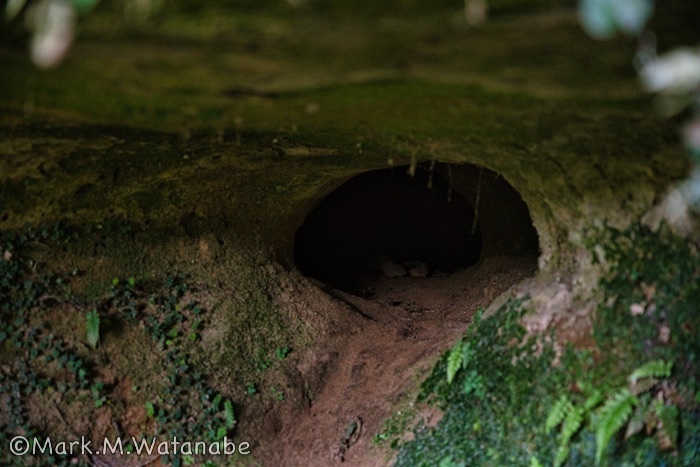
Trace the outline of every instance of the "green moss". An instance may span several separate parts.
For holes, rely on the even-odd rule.
[[[592,242],[603,249],[609,271],[600,284],[603,297],[594,321],[595,349],[586,351],[569,348],[558,366],[551,366],[554,354],[550,342],[542,337],[526,337],[518,322],[524,311],[518,302],[509,302],[487,320],[477,319],[459,343],[442,357],[425,383],[419,398],[436,403],[444,412],[444,417],[433,429],[417,428],[415,440],[404,444],[399,451],[396,465],[532,465],[536,460],[543,465],[552,464],[557,456],[568,465],[593,465],[601,453],[605,462],[617,465],[697,465],[700,445],[700,401],[698,397],[698,368],[700,316],[696,311],[700,298],[700,265],[697,247],[663,229],[657,233],[636,225],[624,231],[607,229]],[[633,407],[643,415],[665,421],[663,427],[656,425],[656,438],[630,429]],[[632,373],[649,379],[642,384],[627,379]],[[628,440],[622,440],[621,426],[632,432]],[[610,444],[597,455],[597,445],[610,439]],[[561,438],[553,427],[563,423]]]
[[[602,241],[605,246],[604,258],[610,268],[610,272],[601,283],[604,294],[604,302],[599,308],[594,330],[597,342],[603,349],[615,349],[621,369],[629,369],[650,360],[660,359],[678,361],[694,391],[700,389],[697,382],[700,375],[700,316],[697,312],[697,305],[700,301],[700,259],[697,246],[675,236],[665,226],[657,234],[644,227],[634,226],[624,231],[609,229],[597,241]]]
[[[397,465],[437,465],[449,458],[458,465],[528,465],[531,457],[538,449],[552,449],[555,440],[540,428],[555,394],[564,388],[565,374],[560,371],[552,371],[550,365],[553,355],[551,347],[538,351],[536,338],[524,339],[524,331],[517,322],[524,312],[519,302],[509,302],[488,319],[477,319],[461,342],[464,348],[469,348],[469,359],[463,359],[451,383],[447,382],[448,353],[436,365],[431,376],[423,385],[419,400],[429,399],[444,411],[444,416],[434,429],[418,428],[415,440],[402,446],[397,457]]]
[[[52,402],[70,421],[72,427],[81,427],[90,419],[82,434],[90,439],[100,428],[92,423],[108,405],[113,425],[127,426],[133,422],[134,407],[143,404],[150,419],[147,423],[148,434],[217,442],[225,435],[231,436],[236,423],[231,393],[214,390],[207,374],[195,364],[193,355],[201,350],[201,333],[211,322],[211,317],[197,300],[198,289],[180,273],[174,273],[161,282],[132,277],[113,279],[93,296],[73,287],[86,273],[78,267],[63,269],[54,266],[63,248],[70,252],[72,242],[84,242],[94,231],[71,229],[58,225],[0,233],[0,350],[4,364],[0,372],[0,441],[6,444],[13,435],[38,436],[57,436],[64,427],[54,421],[38,420],[36,413],[46,411],[39,400],[57,392],[61,396]],[[99,347],[85,345],[85,309],[99,317]],[[108,222],[98,228],[97,234],[106,233],[105,239],[132,234],[132,226],[122,222]],[[47,454],[40,462],[63,465],[70,461],[61,456],[51,457]],[[3,452],[1,459],[9,465],[21,463],[22,459]],[[111,435],[127,438],[137,433],[120,432]],[[180,460],[165,457],[162,461],[175,463]],[[119,387],[128,382],[132,387]]]

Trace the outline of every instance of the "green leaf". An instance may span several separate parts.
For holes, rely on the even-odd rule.
[[[628,378],[631,384],[635,384],[639,379],[646,378],[654,378],[663,377],[668,378],[671,373],[673,362],[666,362],[663,360],[654,360],[644,364],[636,369]]]
[[[604,404],[598,412],[598,417],[596,421],[596,464],[599,465],[603,453],[609,442],[615,434],[628,420],[632,412],[633,408],[638,402],[627,388],[623,388]]]
[[[584,409],[580,407],[576,407],[569,411],[564,421],[562,428],[562,432],[561,445],[567,445],[572,436],[579,430],[583,421],[584,415]]]
[[[145,403],[146,412],[149,418],[153,418],[155,414],[155,409],[154,404],[150,401],[149,401]]]
[[[235,416],[232,403],[228,399],[224,404],[224,410],[225,414],[226,426],[230,429],[232,429],[236,423]]]
[[[679,418],[679,410],[673,405],[667,405],[656,399],[654,406],[655,413],[661,421],[662,425],[661,429],[668,438],[674,450],[677,446],[679,430],[678,422]]]
[[[604,399],[603,394],[600,390],[596,389],[591,396],[588,397],[584,403],[584,408],[586,412],[590,412],[592,410],[601,403]]]
[[[461,365],[463,356],[463,349],[462,351],[463,344],[461,340],[454,345],[449,354],[447,360],[447,378],[448,384],[451,384],[455,376]]]
[[[562,394],[552,407],[547,418],[544,431],[549,432],[561,423],[562,423],[566,416],[573,408],[572,404],[567,394]]]
[[[285,347],[278,347],[276,350],[276,354],[277,358],[281,360],[285,359],[288,354],[289,354],[290,350],[288,346],[283,346]]]
[[[83,14],[87,13],[99,3],[99,0],[72,0],[72,2],[77,11]]]
[[[473,349],[471,347],[471,342],[465,342],[462,346],[462,360],[461,364],[462,368],[467,369],[474,353]]]
[[[558,467],[564,464],[568,457],[570,452],[570,449],[568,445],[560,445],[557,451],[556,458],[555,456],[554,467]]]
[[[94,309],[86,314],[86,335],[88,343],[93,349],[95,349],[99,340],[99,336],[100,334],[99,329],[100,323],[100,319],[96,309]]]
[[[647,392],[656,386],[659,382],[659,380],[652,378],[646,378],[629,385],[630,390],[632,394],[636,396],[641,395]]]
[[[628,423],[624,438],[626,440],[638,433],[644,428],[648,414],[649,407],[648,402],[644,404],[643,399],[637,406]]]
[[[464,395],[468,395],[474,392],[480,399],[484,397],[483,383],[483,377],[474,370],[472,370],[464,377],[462,392]]]

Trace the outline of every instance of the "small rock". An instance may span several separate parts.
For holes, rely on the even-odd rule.
[[[415,277],[419,278],[428,277],[431,271],[430,266],[426,263],[422,261],[417,260],[413,260],[404,262],[403,265],[408,273],[409,277]]]
[[[665,324],[664,324],[659,327],[658,334],[658,341],[663,344],[667,344],[670,340],[671,330],[669,326]]]
[[[644,306],[641,304],[637,303],[630,305],[630,312],[633,316],[637,316],[643,314],[645,310]]]
[[[398,263],[392,258],[385,254],[381,254],[374,257],[373,261],[379,268],[383,274],[391,278],[404,276],[406,275],[406,271],[402,265]]]
[[[641,285],[641,288],[647,302],[648,302],[652,301],[655,296],[657,287],[656,284],[653,284],[649,285],[643,282]]]

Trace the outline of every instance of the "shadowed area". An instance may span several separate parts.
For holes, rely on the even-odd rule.
[[[348,291],[366,284],[381,268],[382,258],[401,264],[420,261],[435,271],[449,272],[475,264],[481,256],[481,232],[472,207],[463,196],[453,191],[445,179],[436,173],[419,169],[412,178],[405,167],[367,172],[352,178],[330,194],[313,209],[297,232],[295,244],[295,261],[301,271],[326,283]]]

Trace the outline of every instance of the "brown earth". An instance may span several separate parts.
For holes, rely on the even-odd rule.
[[[393,454],[389,448],[376,446],[372,441],[375,434],[382,431],[382,423],[401,404],[413,406],[412,395],[420,383],[429,373],[436,359],[462,335],[480,307],[485,307],[506,290],[533,274],[537,268],[536,257],[501,257],[488,258],[477,265],[446,276],[421,278],[377,276],[371,286],[363,290],[366,299],[333,289],[326,290],[338,299],[344,301],[357,311],[358,330],[349,335],[331,337],[315,346],[303,364],[325,369],[323,389],[313,398],[309,408],[300,412],[278,413],[277,433],[264,433],[267,439],[256,452],[256,458],[265,465],[328,465],[341,462],[346,465],[369,466],[388,465]],[[361,430],[346,439],[346,431],[353,422]]]

